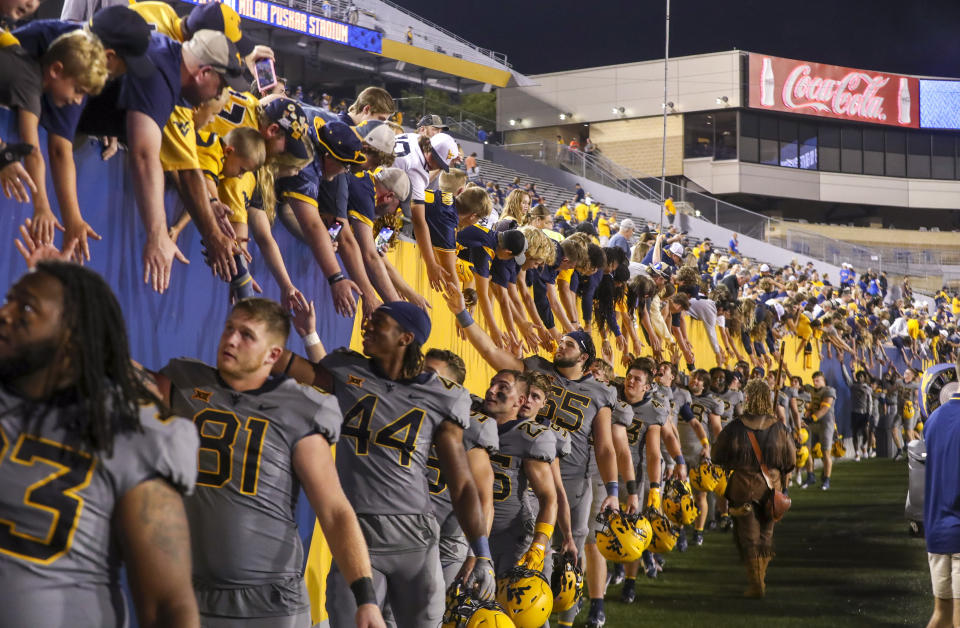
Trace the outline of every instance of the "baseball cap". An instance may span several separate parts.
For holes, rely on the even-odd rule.
[[[314,121],[316,128],[316,138],[319,144],[336,160],[345,163],[355,163],[360,164],[366,162],[366,156],[362,151],[362,140],[355,128],[337,120],[325,122],[318,116]]]
[[[518,265],[522,266],[525,261],[525,252],[528,246],[528,243],[523,233],[517,229],[512,229],[498,233],[498,246],[510,251]]]
[[[270,96],[261,100],[266,117],[276,123],[284,130],[286,137],[284,151],[299,159],[307,159],[310,155],[308,148],[309,144],[308,125],[306,116],[300,104],[289,98],[278,96]]]
[[[431,320],[424,310],[411,303],[403,301],[386,302],[376,310],[385,313],[396,321],[400,327],[406,331],[413,333],[415,341],[421,345],[425,344],[431,332]]]
[[[356,130],[361,137],[363,142],[382,153],[393,154],[396,135],[392,128],[384,122],[377,120],[366,120],[355,126]]]
[[[405,211],[409,212],[410,201],[412,192],[409,177],[404,170],[397,168],[381,168],[375,172],[374,177],[376,181],[395,194],[400,201],[400,205]]]
[[[675,242],[671,244],[668,250],[673,254],[679,256],[683,257],[685,249],[683,245],[679,242]]]
[[[653,276],[662,278],[667,279],[670,277],[669,267],[665,264],[661,262],[657,262],[649,265],[647,267],[648,274]]]
[[[770,268],[768,264],[763,264],[759,267],[760,272],[769,272]]]
[[[114,5],[102,9],[96,12],[90,21],[89,30],[101,40],[105,48],[114,50],[123,60],[129,73],[138,77],[146,77],[151,75],[156,69],[152,61],[145,55],[150,41],[151,27],[140,14],[123,5]]]
[[[241,30],[241,19],[235,10],[226,4],[219,2],[207,2],[196,6],[184,19],[184,23],[191,34],[203,30],[211,30],[221,32],[234,44],[241,55],[245,57],[252,52],[255,46],[254,42],[243,34]]]
[[[198,59],[201,65],[206,65],[211,67],[222,76],[230,87],[239,91],[243,91],[249,88],[249,84],[243,75],[244,68],[238,51],[234,43],[230,41],[224,33],[217,31],[206,29],[195,32],[191,38],[183,44],[183,49],[188,51]]]
[[[431,115],[426,115],[420,119],[417,125],[418,128],[423,127],[433,127],[438,128],[444,131],[446,131],[450,128],[445,124],[440,116],[435,114],[429,114]]]
[[[588,359],[585,366],[589,366],[595,358],[595,346],[590,335],[583,331],[578,330],[565,334],[576,342],[583,353],[587,353]]]
[[[430,139],[433,154],[444,171],[449,171],[450,166],[450,162],[457,158],[460,153],[459,147],[454,139],[449,135],[445,133],[438,133]]]

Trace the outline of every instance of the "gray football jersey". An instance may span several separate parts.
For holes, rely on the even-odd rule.
[[[808,414],[812,414],[819,411],[824,401],[831,398],[835,401],[830,401],[830,409],[820,418],[819,422],[833,423],[835,419],[834,412],[836,396],[835,390],[829,386],[825,386],[819,390],[815,389],[811,392],[811,398],[808,407]]]
[[[443,477],[435,446],[431,445],[430,454],[427,463],[427,471],[429,491],[434,514],[440,526],[440,536],[458,536],[462,534],[459,524],[454,513],[447,485]],[[477,448],[483,449],[492,455],[497,451],[498,445],[497,429],[495,420],[477,411],[473,411],[470,416],[470,422],[463,434],[464,447],[466,451]]]
[[[174,417],[161,419],[155,406],[145,405],[139,413],[142,430],[115,435],[112,456],[92,451],[67,428],[80,408],[71,404],[36,406],[29,419],[24,418],[23,400],[0,389],[0,509],[3,519],[0,529],[0,603],[4,612],[0,626],[95,628],[127,625],[127,612],[120,585],[121,552],[114,517],[117,504],[126,493],[144,481],[162,477],[185,494],[193,489],[197,468],[198,435],[189,421]]]
[[[694,416],[694,418],[698,419],[705,429],[709,430],[709,415],[712,414],[722,415],[723,405],[712,393],[707,393],[699,395],[693,395],[691,392],[691,402],[690,406]]]
[[[553,378],[553,385],[549,399],[538,419],[542,418],[569,432],[571,440],[571,452],[560,460],[561,475],[567,479],[587,477],[589,473],[589,464],[591,459],[593,422],[599,410],[605,407],[614,408],[617,402],[615,389],[596,380],[589,374],[576,381],[565,378],[556,371],[551,361],[539,356],[530,356],[523,361],[527,370],[542,372]]]
[[[342,440],[337,451],[336,464],[343,488],[357,514],[385,515],[432,513],[426,467],[435,432],[445,419],[464,429],[469,426],[470,396],[462,386],[431,373],[423,373],[410,380],[396,381],[384,377],[373,361],[358,353],[347,350],[339,350],[326,356],[321,363],[333,377],[335,394],[343,413]]]
[[[293,469],[293,450],[301,438],[319,433],[333,445],[339,434],[340,414],[333,397],[289,378],[272,378],[255,391],[237,392],[224,383],[215,368],[195,360],[174,359],[160,372],[171,380],[171,405],[176,413],[192,418],[200,437],[199,470],[195,494],[184,501],[191,529],[194,580],[199,587],[216,589],[273,583],[284,578],[303,576],[304,554],[294,514],[301,487]]]
[[[733,419],[738,409],[743,402],[744,396],[742,391],[728,389],[723,393],[713,393],[713,396],[722,404],[721,421],[724,423]]]
[[[643,459],[645,442],[648,428],[653,425],[663,426],[668,419],[669,413],[669,401],[657,392],[650,392],[642,400],[630,405],[633,413],[632,424],[627,430],[628,440],[633,458],[635,464]]]
[[[529,483],[523,468],[523,462],[528,459],[537,460],[549,463],[554,459],[557,449],[553,430],[532,420],[522,419],[498,426],[499,442],[499,452],[490,456],[494,472],[494,512],[493,531],[500,531],[531,518],[530,511],[526,509],[525,498]]]

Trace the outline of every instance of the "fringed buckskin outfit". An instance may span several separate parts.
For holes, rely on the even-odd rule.
[[[748,597],[762,597],[765,592],[765,570],[773,555],[773,536],[774,522],[766,513],[766,502],[773,497],[761,473],[760,466],[748,437],[748,431],[753,431],[757,439],[774,488],[781,491],[785,489],[784,478],[796,466],[796,450],[788,428],[771,416],[745,416],[729,423],[720,433],[712,450],[713,462],[732,474],[728,480],[725,496],[729,502],[731,514],[734,518],[734,539],[747,572],[749,586],[745,592]]]

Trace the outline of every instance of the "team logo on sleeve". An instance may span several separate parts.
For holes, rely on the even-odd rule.
[[[206,391],[199,388],[194,388],[193,394],[191,398],[192,399],[198,400],[204,403],[209,403],[212,396],[212,391]]]
[[[353,386],[358,387],[362,387],[363,383],[365,382],[365,378],[360,377],[350,374],[352,375],[348,375],[347,384]]]

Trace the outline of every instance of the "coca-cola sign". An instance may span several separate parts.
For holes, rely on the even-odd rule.
[[[751,53],[749,57],[749,106],[754,108],[913,128],[919,127],[919,79],[906,76],[807,62]]]

